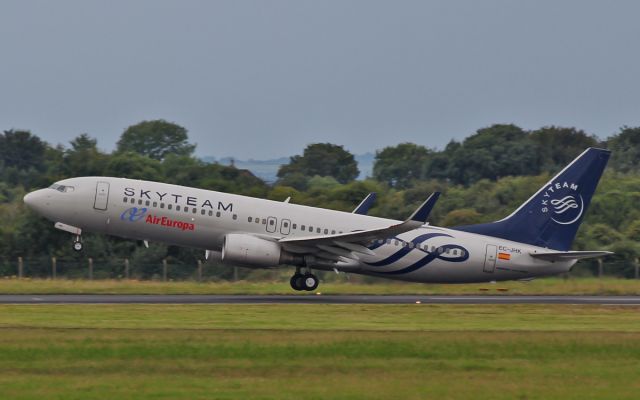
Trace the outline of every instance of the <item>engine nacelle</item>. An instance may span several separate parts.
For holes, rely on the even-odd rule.
[[[246,234],[226,234],[222,250],[222,261],[226,263],[235,264],[251,267],[275,267],[284,262],[289,261],[287,255],[283,252],[279,243],[267,240],[254,236]]]

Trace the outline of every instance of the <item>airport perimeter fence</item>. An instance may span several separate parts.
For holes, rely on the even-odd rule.
[[[156,262],[135,262],[126,258],[97,258],[87,257],[70,259],[53,257],[11,258],[0,258],[0,277],[8,278],[65,279],[126,279],[168,281],[211,281],[268,280],[279,279],[280,269],[263,270],[231,266],[212,261],[195,260],[192,264],[169,258]],[[631,279],[640,279],[640,263],[637,259],[632,262],[594,260],[577,264],[570,275],[576,277],[613,277]],[[322,276],[326,275],[319,271]]]
[[[97,258],[67,259],[52,257],[39,257],[29,258],[17,257],[15,258],[0,258],[0,277],[12,278],[59,279],[130,279],[164,281],[178,280],[209,281],[218,280],[234,281],[246,279],[250,275],[254,275],[254,279],[267,279],[272,272],[266,271],[257,274],[251,269],[224,265],[214,262],[206,262],[202,260],[198,260],[192,263],[187,263],[169,259],[165,259],[160,262],[134,262],[130,259],[120,258],[101,259]]]

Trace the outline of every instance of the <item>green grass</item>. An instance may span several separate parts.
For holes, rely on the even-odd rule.
[[[470,294],[476,295],[481,294],[568,295],[640,295],[640,280],[607,278],[577,278],[571,279],[547,278],[526,282],[505,282],[478,284],[450,285],[401,283],[392,281],[381,281],[375,284],[349,283],[322,283],[317,291],[326,294]],[[274,282],[216,282],[200,283],[191,281],[179,282],[138,281],[130,280],[64,280],[0,279],[0,294],[81,294],[85,293],[108,294],[300,294],[290,288],[287,277],[283,276],[282,280]]]
[[[635,307],[540,305],[410,305],[0,305],[0,399],[428,399],[636,399],[640,390],[638,371],[640,363],[640,311]]]

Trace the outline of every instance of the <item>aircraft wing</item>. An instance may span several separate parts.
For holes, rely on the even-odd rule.
[[[375,254],[365,246],[375,240],[385,239],[402,233],[410,231],[424,225],[440,194],[439,192],[435,192],[420,205],[409,218],[399,224],[366,230],[349,232],[340,234],[328,235],[310,236],[299,238],[284,238],[279,240],[285,249],[291,252],[300,254],[309,253],[318,255],[318,251],[322,254],[329,253],[333,257],[322,257],[338,261],[340,256],[350,259],[358,259],[357,253],[372,255]]]
[[[567,261],[601,257],[609,255],[614,254],[613,252],[605,251],[568,251],[564,252],[561,251],[557,252],[529,253],[531,257],[541,259],[548,261]]]

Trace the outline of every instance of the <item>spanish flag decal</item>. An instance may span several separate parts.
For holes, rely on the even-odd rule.
[[[507,253],[498,253],[498,259],[503,260],[510,260],[510,257],[511,255]]]

